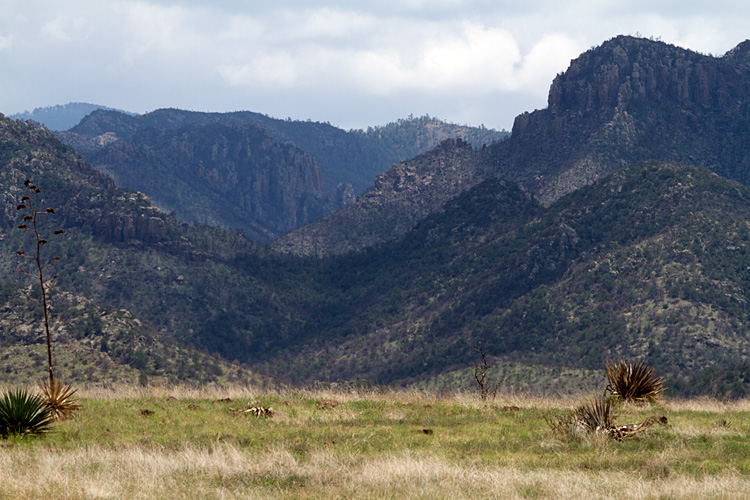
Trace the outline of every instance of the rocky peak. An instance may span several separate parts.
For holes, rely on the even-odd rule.
[[[745,40],[729,51],[725,54],[724,58],[739,63],[746,63],[750,62],[750,40]]]
[[[410,160],[398,163],[377,177],[372,187],[345,208],[321,220],[300,228],[274,242],[271,247],[283,252],[305,255],[329,256],[359,250],[393,240],[403,235],[431,213],[438,209],[451,199],[487,178],[488,174],[475,159],[474,151],[470,143],[461,139],[445,139],[436,148]]]
[[[685,102],[691,98],[690,87],[705,77],[706,68],[711,62],[701,60],[712,58],[662,42],[628,36],[618,36],[583,54],[573,61],[567,71],[557,76],[552,85],[548,99],[549,109],[556,114],[569,111],[584,113],[607,113],[630,100],[663,97]]]
[[[704,55],[658,41],[619,35],[573,60],[567,70],[555,78],[549,93],[548,108],[518,116],[514,124],[511,140],[491,148],[499,174],[524,185],[545,203],[551,203],[560,197],[613,171],[631,164],[652,159],[701,165],[729,178],[750,183],[746,132],[749,125],[747,111],[750,101],[750,42],[743,42],[722,58]]]

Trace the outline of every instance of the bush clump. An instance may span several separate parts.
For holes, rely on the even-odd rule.
[[[654,370],[643,361],[625,361],[621,359],[617,363],[609,362],[605,368],[606,373],[609,383],[606,389],[611,392],[613,396],[625,401],[639,403],[648,401],[653,402],[664,390],[663,378],[655,376]]]

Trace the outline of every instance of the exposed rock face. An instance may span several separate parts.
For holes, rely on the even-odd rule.
[[[106,132],[102,134],[90,137],[85,135],[64,131],[55,133],[63,142],[72,147],[82,154],[89,154],[108,146],[118,140],[118,136],[113,132]]]
[[[291,145],[277,142],[259,127],[252,125],[227,125],[226,124],[190,125],[176,129],[139,129],[126,140],[113,139],[112,131],[87,139],[79,141],[94,165],[114,178],[118,185],[152,194],[153,202],[164,210],[177,212],[184,221],[227,226],[244,231],[247,236],[256,241],[265,242],[322,216],[325,210],[341,209],[344,199],[336,195],[324,197],[320,169],[313,157]]]
[[[105,241],[115,243],[126,243],[138,240],[149,243],[156,243],[164,240],[175,220],[151,206],[148,198],[140,193],[117,190],[112,179],[92,169],[75,151],[59,143],[47,128],[30,125],[19,120],[15,121],[0,118],[0,167],[0,182],[9,187],[0,200],[0,224],[6,227],[15,227],[18,217],[16,203],[23,193],[23,182],[27,177],[40,185],[56,187],[48,192],[43,191],[43,202],[57,209],[59,227],[89,230],[95,236]]]
[[[156,208],[144,205],[140,211],[130,213],[122,211],[107,212],[98,210],[92,210],[84,204],[79,204],[77,198],[65,211],[69,221],[79,227],[89,230],[96,236],[110,242],[126,242],[138,240],[148,243],[156,243],[166,240],[169,222]],[[130,200],[139,203],[147,203],[141,193],[134,193]]]
[[[306,255],[328,256],[358,250],[392,240],[406,233],[425,217],[440,207],[447,201],[485,179],[487,174],[475,159],[473,150],[470,144],[459,139],[448,139],[431,151],[408,161],[401,162],[377,177],[373,186],[353,203],[342,210],[279,239],[272,244],[272,248],[284,252]]]
[[[364,192],[372,183],[375,177],[394,163],[413,157],[434,147],[445,138],[460,137],[479,146],[507,137],[507,132],[449,124],[430,117],[412,118],[365,131],[345,131],[326,123],[279,120],[253,112],[203,113],[171,109],[162,109],[138,116],[103,110],[93,112],[69,131],[56,134],[62,141],[78,150],[90,162],[115,177],[119,185],[143,191],[161,208],[175,211],[183,220],[242,229],[254,241],[266,242],[279,235],[338,210],[353,200],[353,195]],[[278,143],[274,150],[266,150],[262,159],[256,155],[250,160],[232,156],[242,145],[243,139],[230,132],[217,132],[220,127],[249,131],[255,127],[263,130],[267,137]],[[200,175],[208,171],[222,172],[228,167],[239,172],[244,169],[254,170],[263,178],[250,189],[238,185],[228,193],[223,185],[218,191],[214,182],[221,181],[216,175],[207,180]],[[289,147],[313,156],[313,166],[306,159],[290,159]],[[279,184],[286,179],[293,183],[285,193],[279,195],[270,184]],[[257,163],[264,158],[270,162],[277,161],[279,172],[274,173]],[[196,146],[212,141],[213,146],[229,154],[215,154]],[[160,138],[156,144],[148,135]],[[240,140],[239,144],[230,144],[231,140]],[[175,143],[191,141],[192,145]],[[310,169],[319,171],[310,175]]]
[[[744,42],[721,58],[707,56],[659,42],[623,36],[613,39],[573,60],[567,71],[555,78],[550,90],[547,109],[522,114],[516,118],[510,140],[488,148],[500,175],[520,182],[535,193],[543,202],[548,203],[606,174],[630,164],[651,159],[689,163],[705,166],[726,177],[746,183],[750,182],[750,143],[747,138],[749,128],[750,80],[749,42]]]

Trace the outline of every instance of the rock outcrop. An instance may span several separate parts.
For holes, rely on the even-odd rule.
[[[411,160],[397,164],[376,178],[374,185],[354,202],[342,210],[285,236],[274,242],[271,247],[281,252],[305,255],[330,256],[363,249],[395,239],[407,232],[428,215],[442,206],[445,202],[487,178],[487,173],[475,159],[472,145],[460,139],[447,139],[434,149]]]
[[[499,175],[519,182],[548,204],[568,193],[624,166],[647,160],[674,161],[704,166],[726,177],[745,183],[750,182],[750,142],[746,139],[749,128],[750,84],[749,42],[744,42],[722,57],[708,56],[652,40],[621,36],[606,42],[575,59],[567,70],[555,78],[550,89],[547,108],[520,115],[516,118],[510,140],[487,148]]]
[[[228,125],[213,123],[204,125],[192,124],[176,129],[138,129],[124,140],[111,131],[91,137],[70,132],[61,135],[68,143],[79,146],[98,169],[110,175],[118,185],[150,194],[154,204],[166,211],[174,211],[186,222],[225,226],[242,231],[253,241],[266,242],[324,215],[326,209],[332,211],[341,208],[345,199],[335,194],[325,197],[322,188],[320,167],[311,155],[289,144],[281,144],[256,125]]]

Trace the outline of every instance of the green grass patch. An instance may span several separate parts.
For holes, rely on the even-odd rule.
[[[43,437],[0,440],[0,492],[45,492],[44,471],[26,490],[19,484],[30,464],[52,462],[58,483],[75,479],[87,485],[80,491],[110,491],[101,498],[117,498],[132,494],[162,498],[190,498],[190,491],[206,498],[241,498],[250,492],[284,498],[343,497],[355,491],[392,498],[426,498],[437,491],[438,476],[463,491],[461,484],[484,470],[483,476],[469,488],[479,498],[491,498],[480,480],[512,471],[516,480],[511,498],[553,498],[558,475],[580,475],[581,496],[596,498],[596,478],[606,477],[617,482],[628,476],[640,481],[670,484],[678,479],[698,488],[708,480],[727,480],[750,485],[750,412],[727,410],[688,410],[670,404],[621,407],[618,424],[641,422],[651,415],[667,416],[669,424],[652,428],[635,438],[619,442],[601,437],[571,439],[554,433],[547,418],[569,410],[576,402],[566,401],[520,404],[518,409],[508,409],[507,401],[484,405],[479,399],[464,395],[438,398],[415,393],[358,395],[344,394],[333,408],[319,403],[330,396],[301,393],[276,393],[225,401],[203,397],[145,396],[117,398],[84,397],[74,419],[56,424],[53,432]],[[250,405],[271,407],[276,411],[271,418],[231,412]],[[117,478],[117,470],[128,471],[135,484]],[[63,498],[89,498],[83,494]],[[83,453],[91,459],[75,458]]]

